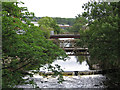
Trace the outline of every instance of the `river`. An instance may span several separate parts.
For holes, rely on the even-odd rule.
[[[70,76],[63,76],[64,80],[62,84],[61,82],[59,85],[57,78],[58,77],[54,77],[54,78],[49,76],[47,77],[40,76],[39,74],[34,74],[32,78],[28,78],[31,79],[33,79],[37,86],[37,87],[42,88],[104,88],[107,86],[104,86],[104,82],[106,79],[106,77],[101,74],[93,75],[86,75]],[[57,64],[61,66],[61,70],[62,69],[65,71],[90,71],[89,66],[86,61],[87,60],[83,60],[83,62],[82,63],[78,62],[77,58],[75,57],[77,56],[69,56],[69,57],[66,61],[60,60],[56,60],[50,65],[55,66]],[[33,86],[29,84],[25,84],[27,85],[19,85],[16,87],[21,88],[33,88]],[[39,70],[44,71],[46,71],[42,68]],[[29,77],[25,77],[23,78],[27,78]],[[61,38],[60,40],[62,40]],[[69,48],[69,45],[68,46]]]

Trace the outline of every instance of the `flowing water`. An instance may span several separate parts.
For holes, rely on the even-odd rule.
[[[29,79],[33,79],[35,83],[36,83],[39,88],[105,88],[104,84],[103,83],[106,79],[106,77],[100,74],[96,75],[87,75],[71,76],[63,76],[64,80],[62,84],[61,82],[59,85],[57,78],[58,77],[54,77],[54,78],[49,76],[47,77],[40,76],[39,74],[35,74],[32,78]],[[60,60],[56,60],[50,65],[55,66],[57,64],[61,66],[61,70],[62,69],[65,71],[87,71],[85,70],[89,71],[90,69],[89,70],[89,66],[86,61],[85,59],[82,63],[79,63],[76,57],[74,56],[70,56],[68,57],[70,58],[65,61]],[[33,88],[33,86],[29,84],[25,85],[19,85],[16,87],[21,88]],[[44,71],[44,69],[42,68],[39,70]]]

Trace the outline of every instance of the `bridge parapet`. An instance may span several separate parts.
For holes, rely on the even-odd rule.
[[[80,39],[71,39],[65,40],[53,39],[48,39],[54,42],[55,44],[60,45],[61,48],[65,48],[66,46],[73,47],[77,47],[76,42]]]
[[[80,35],[78,34],[58,34],[54,35],[50,35],[50,38],[80,38]]]
[[[61,48],[70,54],[67,55],[77,55],[77,56],[81,55],[85,55],[85,56],[89,55],[88,50],[88,48],[81,48],[78,46],[76,45],[78,44],[76,44],[79,39],[77,39],[81,37],[80,36],[79,34],[59,34],[55,35],[50,35],[50,39],[48,40],[51,40],[56,44],[60,46],[60,48]],[[58,38],[76,38],[74,39],[60,40]]]

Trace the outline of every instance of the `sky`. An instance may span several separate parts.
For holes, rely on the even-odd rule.
[[[24,5],[18,5],[22,7],[23,7],[23,6],[28,8],[29,13],[30,12],[34,12],[35,14],[35,16],[40,17],[48,16],[51,17],[55,17],[70,18],[76,18],[74,17],[78,15],[79,14],[83,14],[81,13],[85,10],[81,8],[83,7],[82,6],[83,4],[88,2],[90,0],[19,0],[17,1],[21,1],[25,3]]]

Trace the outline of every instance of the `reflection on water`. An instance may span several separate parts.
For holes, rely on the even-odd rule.
[[[63,77],[65,81],[62,82],[64,83],[59,84],[57,78],[58,77],[53,78],[49,76],[50,77],[45,77],[39,75],[39,74],[35,74],[37,75],[33,75],[35,76],[29,79],[33,79],[35,83],[36,83],[39,88],[104,88],[105,86],[103,84],[104,80],[105,82],[106,77],[100,74],[98,75],[91,75],[75,76],[65,76]],[[61,66],[61,70],[62,69],[65,71],[81,71],[90,70],[88,65],[85,59],[84,60],[80,60],[79,56],[77,59],[75,56],[68,56],[70,57],[69,59],[65,61],[60,60],[56,60],[50,65],[55,66],[55,64],[57,64]],[[19,85],[16,87],[21,88],[33,88],[32,85],[28,84],[26,85]],[[44,71],[46,71],[42,68],[39,70]],[[64,39],[59,39],[62,40]],[[81,62],[78,62],[79,61]]]
[[[80,60],[76,60],[78,59],[74,56],[69,56],[69,59],[65,61],[61,60],[57,60],[52,63],[52,64],[54,67],[56,63],[57,64],[61,66],[61,70],[62,69],[65,71],[80,71],[89,70],[89,67],[86,61],[85,60],[81,63],[77,62]],[[75,38],[59,38],[59,40],[66,40],[73,39]],[[69,47],[70,43],[65,46],[65,47]],[[66,44],[65,42],[64,44]]]
[[[61,66],[61,70],[62,69],[65,71],[82,71],[89,70],[89,67],[86,61],[84,61],[80,64],[77,60],[78,59],[74,56],[68,56],[71,58],[65,61],[59,60],[57,60],[51,64],[54,66],[56,64],[60,65]]]
[[[54,78],[50,76],[46,77],[41,76],[38,74],[36,74],[31,78],[28,79],[33,79],[37,86],[37,87],[42,88],[105,88],[106,86],[105,87],[103,83],[106,79],[106,77],[100,74],[96,75],[83,75],[79,76],[81,75],[77,76],[63,76],[64,80],[62,84],[61,82],[59,85],[57,78],[58,77],[54,77]],[[76,56],[70,56],[70,59],[65,61],[59,60],[57,60],[51,64],[54,66],[56,64],[60,65],[63,70],[66,71],[82,71],[89,70],[89,67],[87,63],[85,62],[87,61],[84,61],[80,64],[75,57]],[[33,88],[33,86],[29,84],[25,85],[19,85],[16,87],[21,88]],[[26,78],[28,78],[27,76]]]
[[[55,66],[57,63],[63,71],[87,71],[85,70],[89,71],[90,69],[89,70],[89,66],[86,61],[87,60],[83,60],[80,64],[79,60],[77,60],[76,56],[69,56],[69,59],[65,60],[67,61],[60,60],[56,60],[50,65]],[[47,69],[43,69],[45,68],[49,65],[45,65],[44,67],[40,68],[40,71],[49,71]]]

